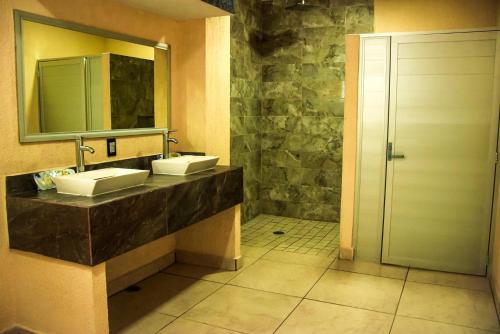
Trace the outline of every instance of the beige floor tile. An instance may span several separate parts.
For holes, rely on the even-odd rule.
[[[470,328],[437,322],[419,319],[404,317],[400,316],[396,316],[391,332],[391,334],[423,334],[421,333],[430,334],[490,334],[493,332],[483,330]]]
[[[237,334],[237,332],[232,331],[200,323],[179,318],[173,322],[158,333],[159,334]]]
[[[271,249],[268,247],[258,247],[243,245],[241,245],[241,253],[243,257],[261,258],[264,254],[265,254]]]
[[[398,309],[398,315],[437,321],[464,326],[482,329],[499,331],[500,330],[493,302],[492,295],[488,292],[442,286],[438,285],[407,282]]]
[[[241,266],[240,270],[242,270],[246,268],[250,265],[258,260],[260,258],[246,256],[242,256],[240,264]]]
[[[229,284],[234,285],[295,296],[302,297],[308,292],[324,272],[325,269],[316,267],[294,264],[277,262],[260,259],[250,266],[244,271],[229,282]]]
[[[155,312],[176,316],[180,315],[222,286],[218,283],[198,280],[160,273],[149,278],[137,284],[142,290],[134,293],[122,292],[110,298],[109,303],[125,309],[132,309],[140,308],[144,314]]]
[[[141,315],[136,312],[132,317],[130,313],[121,313],[118,308],[113,308],[109,310],[109,319],[110,333],[133,334],[154,334],[173,321],[175,317],[153,312]]]
[[[322,256],[306,254],[301,254],[284,251],[272,250],[264,255],[262,259],[279,262],[289,263],[296,264],[300,264],[319,267],[322,268],[327,268],[331,264],[335,257]]]
[[[361,334],[385,334],[389,333],[393,316],[388,314],[364,310],[314,301],[304,299],[279,329],[276,333],[287,334],[305,334],[309,333],[322,334],[340,333]]]
[[[211,281],[221,283],[226,283],[244,270],[244,268],[248,267],[250,263],[257,261],[253,258],[248,258],[248,260],[252,259],[254,261],[243,261],[244,265],[240,270],[236,271],[226,270],[222,270],[208,267],[176,263],[163,270],[163,272],[182,276]]]
[[[207,324],[242,332],[249,333],[257,333],[261,334],[272,333],[288,315],[300,301],[300,298],[293,297],[249,289],[231,286],[225,286],[197,305],[181,317]]]
[[[395,313],[404,283],[404,281],[400,280],[348,272],[332,270],[329,269],[309,293],[306,298],[322,301],[331,302],[337,304],[356,307],[376,311],[390,313]]]
[[[442,272],[414,269],[410,269],[407,280],[415,282],[424,283],[436,284],[454,287],[485,291],[490,292],[490,287],[489,282],[487,278],[483,277]]]
[[[337,259],[329,268],[339,270],[360,273],[383,277],[399,279],[405,280],[409,268],[389,265],[385,265],[377,263],[357,261],[349,261]]]

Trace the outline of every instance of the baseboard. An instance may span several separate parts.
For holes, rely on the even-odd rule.
[[[21,326],[17,325],[2,331],[0,331],[0,334],[43,334],[40,332],[33,331]]]
[[[226,258],[219,256],[203,254],[196,253],[180,250],[176,250],[175,257],[175,262],[183,263],[187,264],[204,266],[209,267],[220,269],[229,270],[238,270],[242,266],[241,258]]]
[[[143,266],[117,278],[107,283],[107,291],[108,297],[142,280],[159,272],[169,266],[175,262],[175,256],[174,252],[171,252]]]
[[[352,247],[342,247],[341,249],[340,247],[339,257],[340,259],[345,260],[350,260],[350,261],[354,260],[354,248]]]

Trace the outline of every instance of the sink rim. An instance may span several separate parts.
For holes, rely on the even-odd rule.
[[[158,175],[185,176],[199,173],[211,170],[215,168],[220,158],[219,156],[204,156],[188,155],[184,155],[184,156],[166,159],[156,160],[152,162],[152,166],[153,174]],[[202,165],[204,168],[203,164],[208,164],[209,167],[196,170],[187,173],[191,166],[197,166]],[[169,166],[174,169],[169,171]],[[161,172],[160,169],[167,169]]]
[[[70,175],[58,176],[54,178],[54,182],[56,185],[56,191],[60,194],[70,195],[75,196],[94,197],[136,187],[143,186],[150,174],[150,170],[109,167]],[[133,177],[126,185],[113,185],[112,183],[128,177]],[[108,176],[100,177],[91,177],[92,174],[100,174],[113,171],[121,173]],[[97,190],[99,185],[110,188],[110,190],[102,191]]]

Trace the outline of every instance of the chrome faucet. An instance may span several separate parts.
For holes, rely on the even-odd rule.
[[[164,159],[168,159],[169,157],[169,143],[171,142],[175,144],[177,144],[179,143],[177,139],[173,138],[170,137],[170,133],[176,132],[176,130],[170,130],[166,129],[163,133],[163,157]]]
[[[85,170],[84,157],[84,152],[88,152],[94,155],[95,151],[92,147],[84,145],[82,136],[76,136],[75,139],[75,143],[76,163],[76,169],[77,173],[86,171]]]

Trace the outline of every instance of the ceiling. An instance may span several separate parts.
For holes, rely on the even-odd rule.
[[[229,15],[230,13],[216,7],[208,4],[200,0],[116,0],[119,2],[138,9],[164,16],[177,20],[187,20],[204,18],[208,17],[223,16]]]

